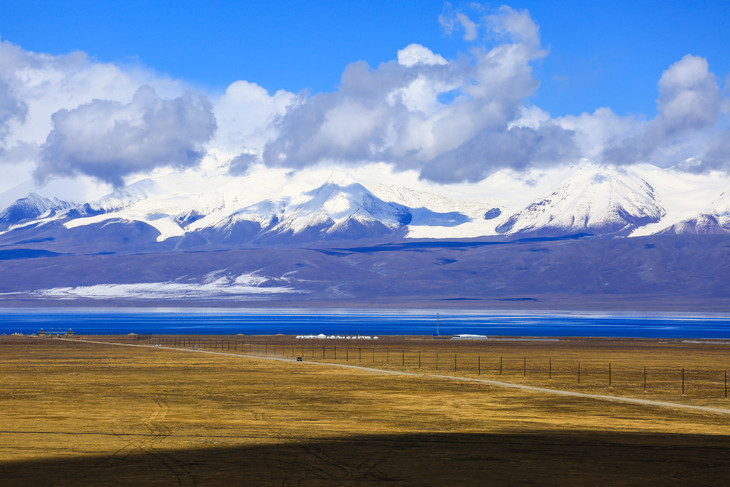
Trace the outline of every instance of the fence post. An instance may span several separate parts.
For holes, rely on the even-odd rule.
[[[479,354],[478,359],[478,375],[481,375],[481,358]]]
[[[439,368],[438,353],[438,352],[436,352],[436,369],[438,372]]]
[[[526,356],[524,356],[523,359],[523,377],[526,377]]]
[[[386,348],[386,365],[389,365],[389,350],[390,349]]]
[[[728,397],[727,386],[727,370],[725,370],[724,373],[724,397],[726,398]]]
[[[646,392],[646,384],[647,374],[646,367],[644,367],[643,370],[643,391]]]
[[[686,394],[685,393],[685,370],[686,369],[682,368],[682,395]]]
[[[337,360],[337,348],[335,344],[334,349],[334,360]]]
[[[404,350],[402,350],[402,368],[404,368]]]
[[[609,387],[612,387],[612,374],[611,363],[608,364],[609,385],[608,383]]]
[[[457,370],[457,355],[455,352],[454,357],[454,372],[458,371]]]
[[[552,359],[550,356],[549,361],[549,378],[551,381],[552,377]]]
[[[500,356],[499,369],[499,375],[501,376],[503,372],[503,358],[504,357]]]
[[[420,370],[421,366],[421,351],[419,351],[418,354],[418,367]]]
[[[374,366],[375,360],[375,350],[373,346],[372,351],[372,363]]]
[[[358,348],[359,356],[359,361],[362,362],[362,351],[361,347]]]
[[[580,386],[581,380],[581,363],[582,362],[578,361],[578,381],[577,381]]]

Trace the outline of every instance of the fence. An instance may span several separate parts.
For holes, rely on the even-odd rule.
[[[271,341],[187,336],[183,337],[139,335],[134,338],[137,343],[156,344],[173,347],[265,356],[298,357],[308,361],[343,363],[379,368],[486,378],[511,382],[537,384],[548,387],[591,390],[599,389],[619,394],[638,395],[651,394],[669,396],[681,395],[694,398],[728,398],[727,369],[675,365],[672,360],[664,359],[660,360],[652,359],[643,364],[635,360],[628,364],[626,360],[617,362],[595,358],[576,359],[557,356],[501,354],[478,351],[464,351],[422,350],[404,347],[398,348],[353,340],[339,346],[317,341]]]

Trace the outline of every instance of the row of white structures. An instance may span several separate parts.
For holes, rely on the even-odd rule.
[[[379,336],[375,336],[355,335],[354,336],[348,335],[330,335],[320,334],[318,335],[299,335],[295,337],[298,339],[324,339],[357,340],[377,340]]]

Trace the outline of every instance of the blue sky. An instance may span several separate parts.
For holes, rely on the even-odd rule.
[[[445,8],[445,2],[428,0],[318,1],[154,1],[1,1],[0,6],[0,37],[31,51],[61,54],[80,49],[101,62],[138,63],[214,92],[224,90],[231,82],[241,79],[255,82],[270,91],[279,90],[321,92],[334,90],[346,65],[362,59],[372,66],[394,59],[397,50],[416,42],[449,59],[468,49],[458,33],[446,35],[437,20]],[[553,116],[591,112],[600,106],[609,106],[617,113],[654,115],[658,80],[663,70],[686,54],[694,54],[708,59],[712,71],[723,76],[730,72],[730,4],[726,1],[509,1],[515,9],[528,9],[533,20],[539,25],[544,46],[551,52],[534,66],[541,86],[531,99]],[[468,8],[468,2],[451,2],[454,8]],[[485,3],[494,8],[502,3]]]
[[[7,175],[0,183],[0,196],[64,180],[66,189],[82,179],[110,190],[162,168],[191,169],[212,156],[235,177],[258,165],[296,170],[331,165],[350,167],[382,162],[435,183],[476,182],[505,167],[519,171],[587,161],[614,165],[647,164],[693,172],[730,171],[730,99],[727,80],[730,73],[730,8],[726,1],[556,1],[516,0],[508,5],[457,1],[246,1],[0,1],[0,166]]]

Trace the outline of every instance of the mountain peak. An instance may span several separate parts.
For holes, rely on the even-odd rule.
[[[156,240],[149,245],[163,244],[179,249],[234,248],[269,245],[297,246],[305,243],[338,240],[389,240],[405,238],[468,238],[504,235],[556,237],[579,234],[605,236],[651,235],[683,220],[687,222],[670,230],[681,233],[725,233],[730,227],[730,192],[721,193],[729,181],[700,175],[688,176],[652,167],[613,167],[584,162],[568,168],[542,168],[519,173],[506,171],[478,183],[438,186],[403,177],[401,186],[387,178],[397,177],[390,173],[379,179],[376,171],[362,181],[348,174],[334,176],[323,171],[281,174],[269,171],[244,177],[217,175],[207,177],[195,171],[144,179],[88,204],[74,205],[32,193],[0,212],[0,231],[9,234],[2,242],[54,237],[57,242],[83,238],[85,247],[96,245],[105,252],[104,239],[95,240],[96,230],[113,220],[141,223],[157,230],[139,234],[146,238],[153,234]],[[60,223],[33,230],[31,222]],[[147,245],[130,234],[128,246]],[[132,226],[116,225],[116,232],[129,232]],[[25,234],[14,231],[20,221]],[[53,232],[69,231],[62,238]]]
[[[45,198],[34,192],[31,192],[25,197],[19,199],[0,212],[0,230],[4,230],[16,224],[41,218],[54,215],[56,211],[72,208],[73,204],[54,198]]]
[[[550,194],[533,201],[525,208],[516,213],[496,228],[498,233],[513,234],[562,235],[580,233],[587,233],[597,235],[627,235],[636,227],[659,221],[665,212],[658,199],[652,186],[635,173],[627,169],[586,164],[578,167]]]

